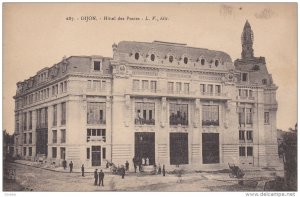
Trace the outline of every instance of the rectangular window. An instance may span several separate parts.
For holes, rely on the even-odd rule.
[[[241,130],[239,132],[239,140],[244,142],[245,140],[245,131]]]
[[[100,61],[94,61],[94,71],[100,71],[101,63]]]
[[[248,81],[248,74],[246,73],[242,73],[242,81],[244,82]]]
[[[247,147],[247,156],[253,156],[253,147]]]
[[[264,112],[264,124],[269,124],[269,112]]]
[[[174,82],[168,82],[168,93],[173,93],[174,89]]]
[[[61,143],[66,143],[66,131],[67,130],[63,129],[61,131]]]
[[[29,133],[29,144],[32,144],[32,133]]]
[[[57,130],[53,130],[52,133],[52,143],[57,143]]]
[[[57,96],[58,93],[58,84],[57,84],[55,89],[56,93]]]
[[[240,108],[238,109],[239,119],[239,123],[240,125],[245,124],[245,108]]]
[[[213,85],[212,84],[208,84],[207,87],[207,91],[209,95],[212,95],[213,93]]]
[[[63,82],[61,82],[60,85],[60,93],[63,93],[64,91]]]
[[[142,80],[142,90],[148,90],[149,82],[148,80]]]
[[[88,102],[87,105],[87,124],[106,124],[106,103],[104,102]]]
[[[247,137],[247,141],[248,141],[252,142],[253,140],[253,131],[247,131],[246,133]]]
[[[86,154],[86,158],[89,159],[90,159],[90,148],[87,148],[86,151],[87,151]]]
[[[155,125],[155,119],[154,115],[155,109],[155,104],[153,103],[148,103],[136,102],[135,105],[135,113],[136,115],[135,120],[135,124],[138,125],[144,125],[142,124],[151,125]]]
[[[92,141],[101,141],[106,142],[106,130],[104,129],[87,129],[87,142]]]
[[[52,158],[57,158],[57,148],[56,147],[52,147]]]
[[[32,147],[30,147],[28,148],[29,156],[32,156]]]
[[[157,82],[155,81],[151,81],[150,85],[151,91],[152,92],[156,92],[157,88]]]
[[[133,80],[133,90],[139,91],[137,90],[141,89],[139,87],[139,80]]]
[[[202,108],[202,125],[204,126],[208,126],[212,125],[215,126],[219,126],[219,106],[217,105],[203,105]]]
[[[28,154],[26,152],[27,148],[25,147],[23,147],[23,156],[26,156]]]
[[[101,89],[104,90],[106,89],[106,81],[102,81],[102,84]]]
[[[65,103],[61,103],[61,125],[65,125],[66,123],[66,103],[64,102]]]
[[[102,158],[105,159],[106,159],[106,148],[102,148]]]
[[[189,93],[189,83],[184,83],[184,93]]]
[[[66,152],[66,148],[65,147],[61,147],[60,150],[60,159],[65,159]]]
[[[64,91],[67,92],[67,81],[65,81],[64,84]]]
[[[221,93],[221,85],[216,85],[215,87],[215,91],[216,95],[220,95]]]
[[[246,124],[252,124],[252,109],[250,108],[246,108]]]
[[[101,82],[98,80],[94,80],[93,83],[93,90],[96,91],[101,91]]]
[[[200,92],[202,93],[206,92],[205,86],[206,88],[205,84],[200,84]]]
[[[239,147],[239,156],[245,156],[246,155],[245,151],[245,147]]]
[[[23,113],[23,129],[26,130],[27,130],[27,113],[25,113],[27,112]]]
[[[54,105],[53,108],[53,126],[57,126],[57,105]]]
[[[176,82],[176,93],[180,93],[182,90],[182,83],[180,82]]]
[[[23,138],[23,143],[26,144],[27,142],[27,134],[25,132]]]
[[[176,104],[172,103],[170,104],[169,121],[170,125],[179,125],[177,124],[184,125],[188,125],[188,104]]]
[[[93,81],[89,80],[87,82],[87,89],[90,90],[92,89],[92,82]]]

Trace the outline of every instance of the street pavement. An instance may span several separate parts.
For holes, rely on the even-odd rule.
[[[105,172],[104,187],[100,186],[94,186],[94,181],[93,172],[89,172],[85,173],[85,177],[81,177],[81,173],[73,173],[57,171],[16,163],[9,163],[9,167],[16,169],[16,185],[22,186],[23,190],[36,191],[76,192],[99,191],[262,191],[265,182],[269,180],[274,180],[276,176],[283,176],[283,171],[273,170],[247,171],[244,180],[244,185],[242,186],[238,184],[238,180],[234,178],[230,178],[228,173],[212,172],[203,172],[199,173],[193,172],[189,172],[185,173],[180,177],[174,174],[168,174],[164,177],[161,175],[144,175],[132,172],[127,174],[123,180],[120,175],[115,175]],[[15,190],[10,188],[16,188],[20,189],[20,187],[7,187],[8,184],[4,183],[4,191]]]

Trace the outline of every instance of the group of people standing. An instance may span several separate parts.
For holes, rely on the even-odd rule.
[[[69,164],[70,174],[73,170],[73,163],[71,160]],[[66,160],[62,160],[64,161],[62,162],[64,170],[67,168],[67,161]]]
[[[101,169],[99,173],[98,174],[98,170],[97,168],[94,172],[94,178],[95,180],[94,185],[104,186],[104,174],[102,170]]]

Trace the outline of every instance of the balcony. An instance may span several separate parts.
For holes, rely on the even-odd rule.
[[[102,142],[106,142],[106,136],[87,136],[87,142],[91,142],[89,141],[94,142],[100,142],[98,141]]]
[[[170,117],[170,122],[169,122],[171,126],[180,126],[178,125],[183,126],[188,126],[188,120],[186,119],[179,119]]]
[[[219,120],[202,120],[202,126],[219,126]]]
[[[155,120],[153,119],[148,120],[144,119],[140,119],[136,118],[135,121],[135,125],[155,125]]]
[[[255,101],[255,97],[251,96],[237,96],[237,100],[243,100],[249,102],[254,102]]]
[[[137,95],[146,96],[157,96],[157,94],[158,94],[162,91],[155,89],[137,89],[133,88],[135,89],[129,90],[127,88],[126,93],[127,94]]]
[[[94,125],[105,125],[106,124],[106,120],[102,119],[88,119],[88,120],[87,124]]]

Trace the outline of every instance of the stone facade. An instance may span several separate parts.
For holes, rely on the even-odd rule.
[[[184,165],[197,168],[223,166],[229,162],[245,166],[269,166],[277,164],[277,146],[276,115],[277,109],[276,92],[277,88],[267,70],[265,58],[253,56],[253,33],[247,20],[242,35],[242,58],[232,61],[229,55],[223,52],[199,48],[189,47],[183,44],[155,41],[151,43],[124,41],[113,45],[113,58],[98,56],[72,56],[63,60],[49,68],[44,68],[33,77],[17,84],[17,92],[15,96],[15,153],[25,159],[36,160],[45,160],[61,164],[62,160],[73,161],[75,167],[81,166],[94,167],[105,166],[107,160],[117,164],[123,164],[127,161],[131,162],[133,157],[145,160],[151,165],[156,164],[169,166]]]

